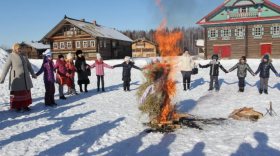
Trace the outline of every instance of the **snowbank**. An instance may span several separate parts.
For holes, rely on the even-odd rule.
[[[2,69],[4,64],[5,64],[6,60],[8,56],[8,52],[7,52],[4,50],[0,48],[0,69]]]

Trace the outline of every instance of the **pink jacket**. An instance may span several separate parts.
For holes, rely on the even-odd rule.
[[[104,74],[104,67],[108,68],[113,69],[113,67],[103,62],[103,60],[100,61],[96,60],[95,61],[95,62],[92,66],[91,64],[91,68],[97,67],[96,68],[96,75],[99,76],[103,76]]]

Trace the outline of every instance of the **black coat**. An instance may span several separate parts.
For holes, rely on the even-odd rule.
[[[86,67],[90,65],[86,64],[86,61],[84,57],[79,58],[78,56],[75,62],[75,66],[77,70],[78,76],[78,82],[79,86],[81,84],[89,84],[89,80],[88,76],[90,75],[90,69],[86,69],[88,68]]]
[[[200,68],[206,68],[210,67],[210,76],[219,76],[219,68],[220,68],[226,73],[228,73],[228,71],[221,65],[219,61],[211,61],[209,64],[205,65],[199,65]]]
[[[117,67],[123,67],[122,80],[125,81],[131,81],[131,69],[133,68],[141,70],[142,69],[134,65],[134,63],[130,62],[127,64],[126,62],[122,62],[124,63],[113,66],[114,68]]]
[[[270,76],[270,68],[276,75],[277,73],[277,72],[271,62],[261,62],[256,72],[255,71],[256,76],[259,72],[260,74],[259,76],[262,78],[269,78]]]

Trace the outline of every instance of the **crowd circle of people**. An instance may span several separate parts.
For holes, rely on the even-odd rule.
[[[67,95],[78,95],[75,86],[75,73],[77,73],[77,83],[81,93],[83,92],[88,93],[88,84],[90,83],[89,76],[91,76],[91,69],[95,68],[97,80],[97,92],[105,92],[104,72],[105,68],[111,69],[121,67],[123,68],[122,76],[123,84],[123,91],[130,91],[131,73],[131,69],[134,68],[140,70],[146,70],[136,66],[129,56],[126,56],[123,63],[112,66],[109,65],[104,62],[101,54],[97,53],[96,59],[92,65],[88,65],[81,49],[76,51],[76,59],[74,63],[74,56],[70,53],[67,55],[65,60],[64,55],[59,55],[55,63],[53,61],[52,53],[49,49],[43,53],[43,62],[38,72],[34,73],[31,64],[26,55],[28,48],[23,44],[17,43],[13,45],[13,51],[9,56],[3,69],[0,79],[0,83],[3,83],[9,71],[10,106],[11,110],[16,110],[17,112],[26,111],[30,111],[29,105],[32,104],[31,89],[33,86],[31,79],[31,77],[35,79],[43,73],[43,79],[45,86],[45,105],[52,107],[58,105],[55,101],[55,83],[58,83],[59,97],[62,100],[66,100],[64,90],[64,86],[68,86]],[[263,93],[268,94],[268,83],[271,69],[278,77],[278,72],[276,71],[268,54],[264,55],[256,72],[254,72],[247,63],[246,57],[242,56],[237,64],[228,70],[226,70],[220,63],[218,54],[213,54],[211,61],[205,65],[198,64],[199,68],[210,68],[209,76],[210,75],[209,91],[215,90],[219,91],[220,87],[219,82],[219,68],[226,73],[232,72],[237,69],[239,92],[245,92],[245,79],[248,72],[255,76],[259,73],[260,81],[259,94]],[[189,52],[187,48],[184,48],[184,53],[179,59],[177,67],[179,67],[182,75],[183,85],[183,90],[186,91],[191,89],[191,77],[193,74],[197,74],[197,69],[196,64]],[[160,62],[158,59],[153,59],[152,64]]]

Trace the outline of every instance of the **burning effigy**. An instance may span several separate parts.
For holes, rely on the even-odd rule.
[[[175,106],[172,102],[172,100],[176,94],[176,82],[174,78],[176,77],[177,56],[179,56],[181,49],[179,45],[183,38],[183,33],[175,29],[173,30],[168,30],[166,27],[167,23],[167,19],[165,17],[160,26],[154,34],[154,38],[158,46],[159,51],[161,55],[161,61],[155,61],[144,68],[144,73],[146,80],[146,82],[140,86],[137,95],[140,103],[139,110],[148,115],[150,120],[146,125],[151,126],[151,131],[162,132],[171,132],[178,128],[182,127],[183,125],[194,128],[202,129],[198,123],[209,124],[217,124],[217,121],[223,120],[225,119],[199,119],[189,114],[182,114],[177,111]],[[156,0],[162,12],[164,8],[161,4],[161,0]]]

